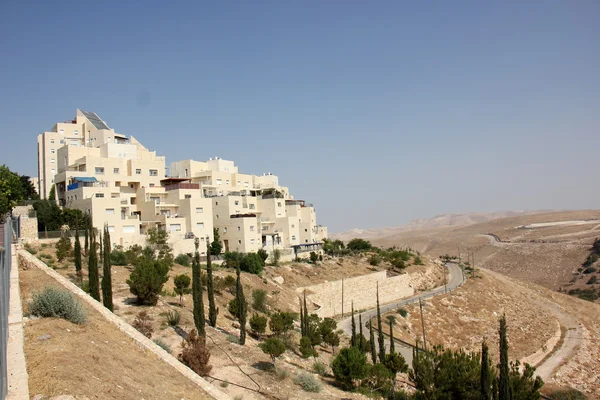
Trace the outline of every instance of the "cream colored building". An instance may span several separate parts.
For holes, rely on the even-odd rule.
[[[78,110],[74,120],[56,124],[51,131],[38,136],[38,159],[40,196],[46,199],[53,183],[59,205],[91,213],[93,226],[101,230],[107,223],[113,244],[126,246],[145,243],[148,229],[157,228],[168,230],[175,253],[192,252],[195,237],[201,239],[200,252],[205,255],[207,242],[213,241],[213,228],[217,228],[225,251],[255,252],[262,248],[271,251],[276,248],[312,248],[327,237],[327,229],[317,224],[314,207],[302,200],[296,200],[291,196],[288,188],[280,185],[278,177],[270,173],[256,175],[240,173],[234,162],[216,157],[205,161],[183,160],[171,164],[171,177],[165,177],[165,158],[149,150],[133,137],[118,134],[94,113]]]

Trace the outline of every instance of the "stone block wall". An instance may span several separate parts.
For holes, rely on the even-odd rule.
[[[380,305],[414,295],[415,291],[411,285],[409,275],[405,274],[387,278],[386,270],[374,273],[346,279],[323,283],[298,289],[299,296],[305,289],[307,293],[307,299],[317,307],[316,313],[321,317],[331,317],[342,313],[342,285],[343,287],[343,308],[344,314],[350,313],[353,301],[355,311],[369,309],[377,306],[377,285],[379,285],[379,291]]]
[[[36,241],[38,238],[38,222],[37,218],[21,217],[20,222],[20,232],[22,241],[26,243],[29,242]]]

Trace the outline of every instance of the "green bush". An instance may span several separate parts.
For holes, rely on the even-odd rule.
[[[309,373],[305,372],[301,372],[294,378],[294,382],[301,387],[304,391],[316,393],[320,392],[322,388],[320,381],[313,375]]]
[[[424,265],[422,260],[420,256],[415,256],[414,259],[414,264],[417,265]]]
[[[126,282],[130,287],[130,292],[136,296],[139,303],[146,305],[156,305],[160,293],[164,284],[168,279],[169,265],[163,261],[150,259],[142,256],[136,263],[135,267],[129,278]]]
[[[264,353],[269,355],[274,363],[276,358],[283,354],[287,350],[285,345],[279,338],[275,338],[271,337],[273,338],[268,338],[265,342],[258,344],[259,347]]]
[[[312,345],[311,339],[307,336],[303,336],[300,341],[300,345],[299,350],[303,358],[316,357],[317,353],[314,349]]]
[[[581,392],[577,390],[569,388],[570,389],[564,389],[552,392],[550,395],[553,400],[587,400],[587,397]]]
[[[587,284],[595,284],[598,280],[597,276],[596,275],[592,275],[594,276],[591,276],[589,280],[588,279]]]
[[[167,321],[168,325],[174,327],[179,325],[181,318],[181,314],[176,310],[170,310],[166,313]]]
[[[396,312],[404,318],[406,318],[408,314],[408,311],[404,308],[399,308]]]
[[[597,270],[595,267],[588,267],[582,272],[585,274],[590,274],[598,271]]]
[[[289,371],[285,369],[281,368],[277,368],[276,370],[275,368],[275,372],[277,380],[282,381],[288,378],[289,376]]]
[[[169,353],[171,353],[171,348],[163,339],[159,338],[153,340],[155,344],[156,344],[163,349]]]
[[[314,264],[318,261],[318,254],[316,252],[312,251],[310,253],[310,262]]]
[[[30,244],[26,244],[24,245],[26,252],[27,250],[30,254],[34,255],[37,254],[37,250],[36,250],[29,245]]]
[[[263,312],[266,312],[266,306],[267,292],[264,290],[260,289],[256,289],[252,292],[253,304],[252,302],[252,307],[256,310]]]
[[[182,253],[177,256],[174,261],[178,264],[185,267],[189,267],[190,265],[190,257],[186,254]]]
[[[64,236],[60,238],[60,239],[56,244],[56,256],[59,262],[66,258],[72,255],[73,248],[70,239],[66,236]]]
[[[110,255],[111,261],[111,265],[124,266],[128,265],[126,253],[120,250],[113,250]]]
[[[294,321],[297,319],[297,315],[293,313],[289,312],[277,312],[272,315],[269,323],[270,330],[276,335],[285,333],[293,328]]]
[[[377,266],[380,264],[381,260],[381,258],[377,255],[373,254],[375,255],[370,256],[368,262],[369,260],[369,264],[373,266]]]
[[[240,263],[240,269],[243,271],[254,274],[258,274],[262,273],[263,268],[264,264],[261,257],[256,253],[249,253],[243,257]]]
[[[267,324],[267,318],[264,316],[257,314],[253,314],[249,321],[251,329],[256,335],[260,335],[265,333],[266,328]]]
[[[363,239],[357,238],[350,240],[346,246],[347,249],[354,251],[366,251],[371,250],[372,246],[370,242]]]
[[[42,317],[53,317],[65,319],[76,324],[84,324],[86,321],[86,311],[74,296],[70,292],[52,287],[46,287],[42,292],[34,294],[31,302],[29,305],[29,311],[31,315]]]
[[[366,358],[365,354],[356,348],[352,347],[342,349],[333,361],[331,365],[335,378],[344,388],[351,389],[354,385],[354,381],[364,379],[368,370]]]
[[[267,251],[261,248],[261,249],[258,250],[257,253],[262,260],[262,264],[265,265],[266,261],[267,260],[269,255]]]
[[[213,277],[214,284],[214,288],[215,292],[220,294],[223,291],[227,291],[233,294],[236,284],[236,280],[232,275],[228,275],[223,278],[216,276]]]
[[[234,297],[228,304],[228,310],[232,316],[233,316],[237,319],[239,319],[238,308],[238,302],[237,297]],[[248,305],[246,300],[246,307],[245,307],[247,310]]]

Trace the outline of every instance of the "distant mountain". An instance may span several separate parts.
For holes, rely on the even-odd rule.
[[[349,240],[353,238],[362,238],[367,239],[393,235],[397,233],[417,230],[434,229],[448,227],[460,227],[488,221],[495,219],[541,213],[555,211],[553,210],[546,210],[528,211],[520,210],[518,211],[482,212],[441,214],[427,219],[416,219],[404,225],[386,228],[362,229],[356,228],[343,232],[330,234],[331,239]]]

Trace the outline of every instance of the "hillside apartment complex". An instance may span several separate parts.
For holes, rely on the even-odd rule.
[[[56,198],[61,206],[78,209],[91,214],[93,226],[100,229],[107,223],[114,244],[125,246],[145,243],[145,235],[151,227],[170,231],[170,241],[176,253],[192,251],[195,236],[201,239],[200,250],[205,252],[206,240],[213,241],[213,228],[218,228],[224,251],[254,252],[260,249],[308,248],[327,237],[327,228],[317,224],[314,207],[302,200],[294,200],[287,187],[279,186],[278,177],[269,173],[261,176],[240,173],[232,161],[216,158],[205,161],[185,160],[171,163],[170,176],[166,176],[165,158],[149,150],[134,138],[117,133],[94,113],[78,110],[74,120],[56,124],[51,131],[38,135],[39,192],[42,198],[48,198],[52,184],[55,185]]]

